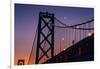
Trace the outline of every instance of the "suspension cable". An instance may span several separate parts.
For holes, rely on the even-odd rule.
[[[36,38],[37,37],[38,27],[36,29],[35,36],[33,41],[32,48],[29,58],[28,63],[29,64],[31,58],[32,52],[34,48],[35,44],[34,46]]]
[[[53,18],[56,20],[61,24],[65,26],[67,25],[55,17]]]
[[[55,27],[62,28],[69,28],[81,30],[94,30],[94,28],[78,28],[67,26],[68,27],[60,26],[56,26],[55,24]]]
[[[93,18],[89,20],[78,24],[72,25],[70,27],[80,26],[81,25],[93,22],[95,20]],[[68,27],[67,25],[55,17],[55,18],[59,23]]]
[[[54,25],[55,27],[62,28],[69,28],[82,30],[94,30],[94,28],[76,28],[76,27],[81,25],[90,23],[94,21],[94,19],[89,20],[82,23],[77,24],[69,26],[67,26],[67,25],[56,18],[55,19],[61,24],[65,26],[60,26]]]

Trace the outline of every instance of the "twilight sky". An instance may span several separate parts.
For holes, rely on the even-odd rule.
[[[93,18],[94,16],[94,9],[92,8],[84,8],[80,7],[82,8],[78,7],[77,8],[75,7],[65,7],[49,6],[35,5],[29,4],[15,4],[15,64],[16,64],[18,59],[23,58],[25,59],[25,63],[29,62],[28,61],[29,56],[31,51],[32,45],[34,38],[35,32],[37,27],[38,21],[38,16],[40,11],[45,12],[47,11],[51,13],[54,13],[56,18],[57,18],[61,21],[67,24],[68,25],[76,24],[88,19]]]

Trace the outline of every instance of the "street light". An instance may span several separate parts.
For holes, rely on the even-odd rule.
[[[67,49],[64,48],[63,50],[65,51]]]
[[[61,39],[64,40],[64,37]]]
[[[92,34],[93,33],[88,33],[88,36],[91,36]]]
[[[76,26],[77,30],[79,27],[80,26]]]

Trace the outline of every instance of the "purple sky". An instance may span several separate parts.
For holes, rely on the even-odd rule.
[[[47,11],[51,13],[54,13],[56,18],[57,18],[61,21],[67,24],[67,25],[71,25],[76,23],[76,24],[87,19],[93,18],[94,16],[94,9],[92,8],[84,8],[80,7],[82,8],[78,7],[77,8],[75,7],[65,7],[49,6],[35,5],[23,4],[15,4],[15,64],[16,64],[18,59],[20,58],[24,58],[26,63],[27,63],[29,56],[29,55],[31,51],[32,45],[34,38],[35,32],[37,27],[38,21],[38,16],[40,11],[45,12]]]

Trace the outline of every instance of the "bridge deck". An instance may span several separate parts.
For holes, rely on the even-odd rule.
[[[87,37],[75,44],[63,51],[57,55],[43,63],[43,64],[46,63],[55,63],[68,62],[72,62],[85,61],[93,61],[94,59],[94,34],[90,35],[92,36]]]

